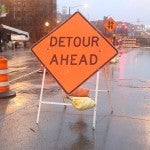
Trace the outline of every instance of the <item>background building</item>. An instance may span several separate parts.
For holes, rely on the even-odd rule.
[[[4,4],[6,8],[7,13],[6,17],[1,17],[0,19],[1,23],[5,24],[12,27],[20,29],[26,31],[30,33],[31,41],[31,42],[35,42],[45,35],[55,27],[56,23],[56,0],[13,0],[0,0],[0,4]]]

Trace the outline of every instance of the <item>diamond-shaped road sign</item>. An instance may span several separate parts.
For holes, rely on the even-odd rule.
[[[117,50],[87,21],[79,12],[74,13],[69,19],[38,42],[31,48],[33,52],[38,58],[41,62],[53,76],[66,93],[70,93],[78,87],[96,72],[117,54]]]
[[[108,32],[112,32],[117,26],[118,25],[116,21],[114,21],[114,19],[110,17],[111,18],[109,18],[104,22],[104,26]]]

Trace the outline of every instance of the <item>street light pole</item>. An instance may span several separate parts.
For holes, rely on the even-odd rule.
[[[70,16],[70,5],[69,7],[69,18]]]
[[[87,8],[89,6],[86,4],[81,4],[83,5],[79,5],[73,6],[74,7],[69,6],[69,17],[71,14],[71,9],[78,7],[84,6],[82,7]]]

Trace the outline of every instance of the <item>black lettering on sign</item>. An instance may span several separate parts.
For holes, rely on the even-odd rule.
[[[71,43],[71,39],[74,37],[66,37],[68,42],[67,47],[70,47],[71,44],[69,43]]]
[[[90,54],[90,65],[95,65],[96,64],[98,59],[96,55],[94,54]]]
[[[71,56],[71,60],[70,65],[77,65],[76,59],[77,55],[78,54],[72,54]]]
[[[57,38],[52,36],[50,39],[50,46],[56,46],[57,44]]]
[[[86,66],[87,65],[87,61],[85,55],[82,55],[82,56],[79,62],[79,64],[80,66],[82,62],[83,65],[83,62]]]
[[[52,63],[56,63],[54,64],[58,65],[58,62],[56,54],[55,53],[51,59],[50,64],[51,65]]]
[[[90,44],[90,37],[88,37],[87,41],[85,36],[84,38],[83,36],[83,44],[82,42],[83,46],[88,47]]]
[[[113,26],[114,22],[112,21],[108,21],[108,27],[109,29],[113,29]]]
[[[71,47],[69,46],[78,47],[83,46],[85,47],[92,46],[90,47],[97,46],[98,48],[99,44],[99,37],[95,36],[87,37],[83,37],[85,36],[81,37],[78,36],[74,37],[69,36],[67,37],[59,37],[51,36],[50,39],[50,47],[58,46],[59,47]]]
[[[59,47],[65,47],[65,43],[64,43],[65,41],[65,37],[59,37]]]
[[[68,65],[69,60],[67,59],[69,59],[69,55],[63,56],[65,55],[61,54],[60,61],[60,65],[64,65],[62,64],[67,65]]]
[[[58,56],[55,54],[51,57],[50,62],[49,64],[52,65],[73,65],[71,66],[80,65],[95,65],[97,63],[98,59],[98,57],[94,54],[90,54],[86,55],[84,54],[80,56],[76,55],[78,54],[73,54],[69,55],[69,54],[66,55],[62,54]]]
[[[80,37],[75,37],[73,43],[73,44],[75,47],[79,47],[81,45],[81,41],[82,42]]]
[[[99,38],[95,36],[93,38],[92,36],[92,41],[91,45],[93,48],[94,44],[94,42],[96,46],[100,46],[98,44]]]

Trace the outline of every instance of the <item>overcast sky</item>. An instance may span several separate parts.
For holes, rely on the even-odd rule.
[[[61,12],[63,7],[67,7],[67,11],[69,10],[69,6],[72,7],[84,4],[88,4],[88,6],[86,9],[82,6],[71,8],[71,13],[73,13],[78,9],[85,17],[91,21],[92,20],[99,20],[103,19],[103,16],[108,16],[113,18],[114,20],[119,21],[126,21],[132,23],[137,24],[137,20],[139,20],[139,24],[150,25],[150,0],[57,0],[57,10]]]

